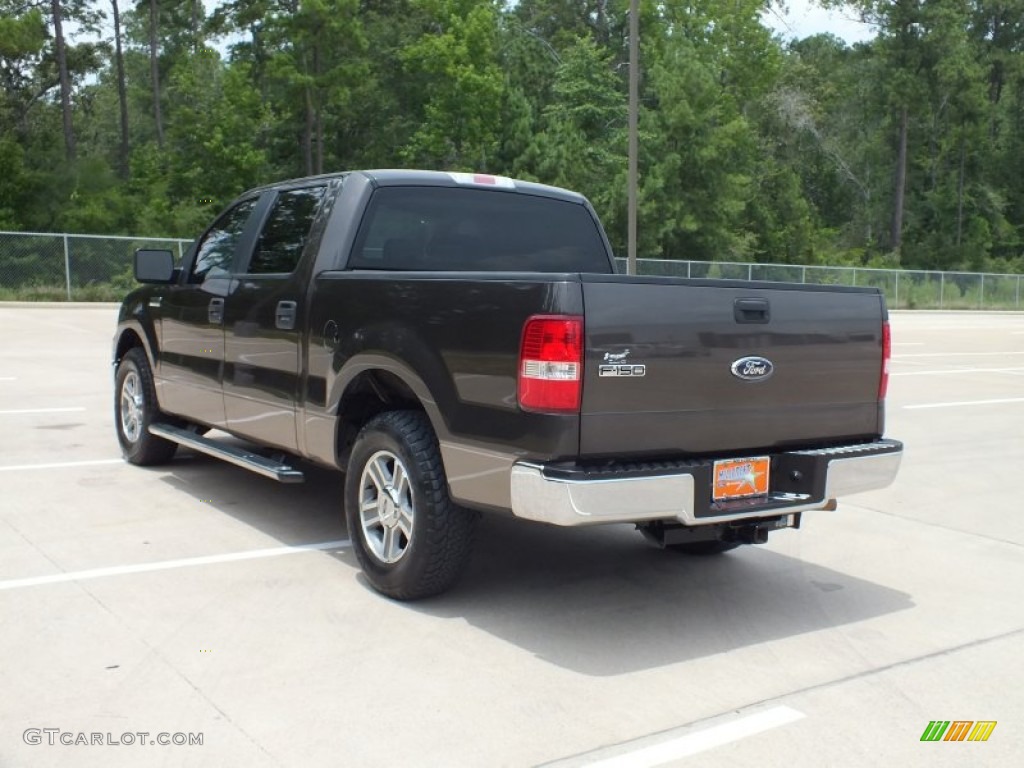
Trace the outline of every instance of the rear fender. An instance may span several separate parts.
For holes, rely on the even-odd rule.
[[[450,434],[435,397],[421,375],[408,364],[389,354],[378,352],[366,352],[351,357],[347,360],[334,381],[328,394],[328,412],[338,415],[341,422],[340,404],[350,387],[362,374],[377,371],[385,372],[397,378],[411,391],[425,411],[439,440],[449,439]]]

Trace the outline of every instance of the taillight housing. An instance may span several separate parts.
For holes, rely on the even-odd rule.
[[[555,316],[539,315],[528,318],[524,325],[520,349],[518,373],[518,403],[523,410],[542,412],[578,412],[581,404],[583,358],[583,318],[579,316]]]
[[[892,345],[891,338],[890,323],[883,323],[882,338],[883,356],[878,397],[880,401],[886,398],[889,380],[891,357],[891,349]]]

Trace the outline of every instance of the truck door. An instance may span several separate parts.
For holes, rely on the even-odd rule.
[[[296,406],[300,382],[300,348],[305,310],[305,298],[309,275],[297,269],[307,245],[311,228],[327,188],[322,184],[278,191],[249,257],[241,261],[236,285],[226,301],[224,391],[227,422],[230,431],[261,443],[297,452]]]
[[[221,215],[200,239],[185,267],[186,273],[179,284],[169,287],[161,303],[161,351],[156,378],[158,397],[163,410],[214,426],[225,426],[225,413],[221,381],[224,350],[224,310],[226,298],[232,286],[231,267],[237,255],[255,236],[258,223],[255,214],[259,198],[253,197],[239,202]]]

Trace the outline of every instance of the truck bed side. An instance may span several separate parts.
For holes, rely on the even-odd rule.
[[[508,474],[515,460],[524,456],[544,461],[575,456],[579,448],[579,414],[528,414],[517,406],[517,364],[523,325],[528,317],[539,314],[583,314],[582,295],[578,275],[548,274],[390,272],[356,271],[324,272],[315,279],[309,320],[308,373],[303,406],[307,453],[323,463],[336,464],[335,414],[351,405],[350,395],[366,385],[369,371],[384,371],[410,389],[425,407],[440,441],[453,497],[463,501],[490,506],[509,506]]]

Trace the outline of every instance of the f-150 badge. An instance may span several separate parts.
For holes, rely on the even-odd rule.
[[[627,349],[620,353],[605,352],[604,357],[604,363],[598,366],[598,377],[642,377],[646,375],[646,366],[642,364],[634,364],[627,362],[631,350]]]
[[[774,366],[772,362],[765,358],[757,356],[750,356],[739,359],[732,363],[731,367],[731,371],[734,376],[746,381],[760,381],[768,378],[774,373]]]

